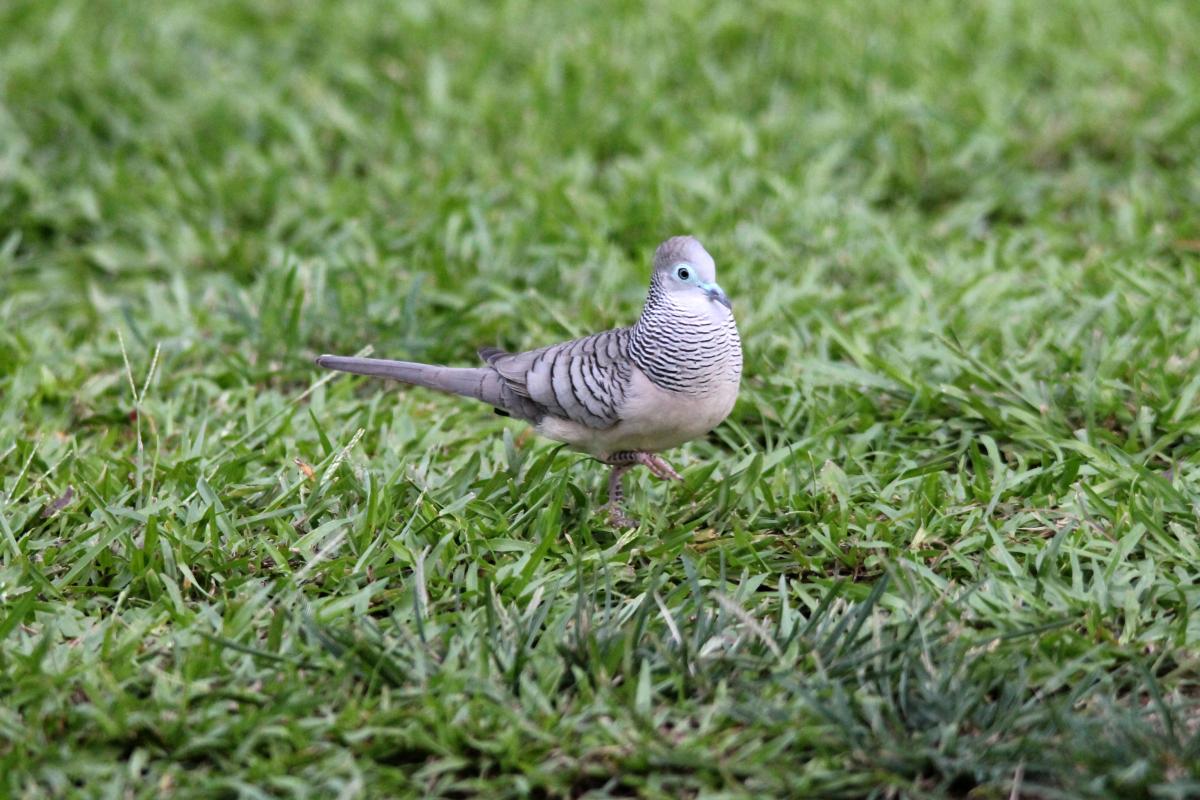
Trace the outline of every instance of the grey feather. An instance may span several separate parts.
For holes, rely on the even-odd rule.
[[[620,420],[619,412],[631,375],[632,365],[628,351],[629,328],[621,328],[522,353],[489,352],[485,358],[516,393],[529,399],[550,414],[598,430],[609,428]]]
[[[741,346],[728,300],[715,281],[715,266],[708,252],[692,237],[673,237],[656,250],[650,286],[642,313],[636,324],[525,352],[511,353],[491,346],[478,350],[484,367],[456,368],[392,360],[321,356],[316,363],[325,368],[389,379],[482,400],[501,413],[529,421],[541,432],[572,442],[586,440],[592,452],[605,452],[607,440],[628,444],[630,434],[619,432],[631,413],[636,416],[634,429],[649,442],[684,441],[697,435],[698,420],[723,418],[735,398],[742,365]],[[658,407],[646,400],[646,388],[634,399],[635,376],[665,393]],[[665,435],[650,435],[656,425],[662,425]]]
[[[483,401],[512,416],[536,422],[544,412],[516,395],[498,373],[490,367],[472,368],[456,368],[393,360],[322,355],[316,359],[316,365],[329,369],[356,374],[385,378]]]

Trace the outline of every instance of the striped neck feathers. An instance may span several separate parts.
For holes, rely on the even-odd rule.
[[[633,360],[652,382],[664,389],[691,394],[708,394],[722,384],[740,379],[742,356],[736,324],[730,310],[698,293],[681,300],[678,293],[665,291],[657,274],[651,284],[641,316],[631,330],[629,349]]]

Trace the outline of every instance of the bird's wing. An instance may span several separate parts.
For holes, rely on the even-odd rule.
[[[608,331],[527,352],[512,354],[493,348],[483,348],[479,355],[501,376],[511,392],[539,406],[545,414],[569,420],[597,430],[607,429],[618,423],[633,368],[628,352],[628,328]]]

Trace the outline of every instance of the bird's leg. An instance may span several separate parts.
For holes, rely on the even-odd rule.
[[[626,463],[613,463],[608,484],[608,515],[610,523],[615,527],[634,527],[637,523],[625,513],[623,506],[624,496],[622,484],[622,476],[633,465]]]
[[[622,451],[609,455],[604,462],[612,466],[608,488],[609,499],[608,508],[610,522],[616,527],[631,527],[637,522],[627,516],[622,508],[624,496],[621,481],[623,474],[634,465],[643,465],[656,477],[661,479],[682,480],[681,476],[663,459],[658,455],[643,451]]]
[[[682,477],[662,458],[656,454],[644,451],[621,451],[609,455],[604,463],[615,466],[624,466],[641,465],[646,467],[656,478],[667,479],[682,481]]]
[[[664,459],[656,454],[642,452],[637,454],[639,463],[647,467],[653,475],[661,479],[666,479],[678,481],[684,480]]]

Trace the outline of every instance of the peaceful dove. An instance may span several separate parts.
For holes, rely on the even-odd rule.
[[[728,416],[737,398],[742,368],[742,350],[729,299],[717,283],[714,259],[694,237],[678,235],[663,242],[655,252],[649,291],[636,324],[521,353],[511,353],[489,346],[478,351],[486,367],[460,368],[391,360],[323,355],[315,360],[320,367],[385,378],[480,400],[493,406],[497,413],[527,421],[537,433],[587,453],[612,467],[608,484],[610,522],[621,527],[636,524],[623,512],[622,474],[636,464],[644,465],[659,479],[682,479],[657,453],[707,434]]]

